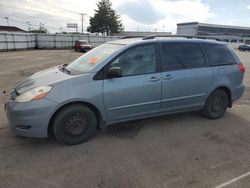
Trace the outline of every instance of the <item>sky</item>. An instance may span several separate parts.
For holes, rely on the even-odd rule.
[[[250,0],[176,0],[111,0],[113,7],[121,17],[125,30],[132,31],[166,31],[176,33],[176,23],[191,22],[195,21],[209,23],[228,25],[245,26],[250,27]],[[4,17],[9,17],[9,24],[13,26],[17,26],[25,30],[29,27],[38,28],[41,22],[51,33],[63,31],[74,31],[74,29],[65,27],[67,23],[78,23],[79,27],[81,27],[81,22],[79,13],[85,13],[83,27],[85,33],[87,27],[89,24],[89,18],[94,15],[94,11],[97,7],[96,4],[99,0],[10,0],[0,0],[0,25],[7,25],[7,19]]]

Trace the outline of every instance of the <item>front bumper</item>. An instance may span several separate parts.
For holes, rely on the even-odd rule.
[[[16,135],[19,135],[29,137],[47,137],[48,135],[48,126],[50,118],[52,114],[52,109],[54,109],[57,104],[57,103],[47,99],[43,99],[41,100],[33,101],[29,102],[21,103],[16,102],[13,100],[8,101],[5,105],[5,109],[7,117],[9,121],[10,127]]]
[[[90,50],[92,48],[88,46],[80,46],[79,49],[82,50]]]

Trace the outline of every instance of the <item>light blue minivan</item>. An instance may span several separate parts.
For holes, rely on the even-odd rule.
[[[20,83],[13,91],[10,99],[5,106],[6,113],[13,131],[18,135],[33,137],[47,137],[50,131],[54,134],[58,141],[65,144],[78,144],[87,140],[95,134],[97,128],[103,129],[111,124],[144,118],[186,111],[201,111],[206,117],[214,119],[222,117],[228,107],[232,107],[233,103],[242,96],[244,88],[242,83],[245,70],[244,66],[231,48],[225,43],[211,40],[161,37],[148,37],[144,38],[123,39],[106,43],[88,52],[68,65],[62,65],[38,72]]]

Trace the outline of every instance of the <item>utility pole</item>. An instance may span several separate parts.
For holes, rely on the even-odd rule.
[[[7,20],[7,25],[9,28],[9,17],[5,17],[3,18]]]
[[[82,23],[81,28],[81,32],[83,35],[83,26],[84,16],[87,14],[83,13],[79,13],[81,17],[81,25]]]

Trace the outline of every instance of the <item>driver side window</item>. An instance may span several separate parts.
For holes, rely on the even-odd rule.
[[[123,53],[111,63],[111,67],[120,67],[122,71],[123,76],[128,76],[144,74],[152,73],[156,72],[156,50],[154,44],[149,44],[151,45],[143,45],[135,47],[133,47],[129,49]]]

